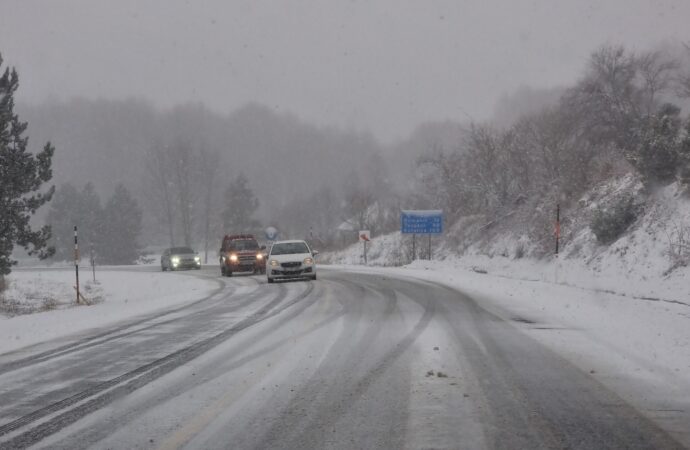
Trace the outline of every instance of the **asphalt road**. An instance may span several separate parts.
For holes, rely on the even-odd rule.
[[[217,278],[220,287],[214,295],[191,305],[128,321],[114,327],[0,356],[0,447],[144,449],[203,448],[255,449],[388,448],[494,448],[517,449],[564,448],[600,449],[683,448],[681,444],[593,378],[521,332],[513,321],[493,315],[459,292],[425,282],[330,270],[319,272],[319,280],[267,284],[263,276],[218,277],[214,268],[199,272],[174,273],[169,276],[200,276]]]

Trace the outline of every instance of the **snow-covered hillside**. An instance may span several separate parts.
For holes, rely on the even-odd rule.
[[[438,261],[438,267],[453,267],[526,280],[539,280],[643,298],[678,300],[690,303],[690,267],[690,199],[675,183],[646,194],[639,180],[630,174],[593,188],[569,208],[563,209],[561,251],[558,259],[551,255],[539,256],[545,246],[555,247],[552,238],[548,243],[536,241],[530,230],[540,226],[541,218],[528,220],[526,211],[518,211],[503,220],[486,226],[478,217],[464,218],[454,224],[446,224],[449,232],[441,238],[432,238],[433,259]],[[639,213],[637,219],[620,238],[608,245],[600,244],[589,226],[597,209],[606,209],[624,196],[632,197],[638,205]],[[373,237],[368,250],[368,264],[378,266],[401,266],[411,262],[411,237],[397,233]],[[323,261],[336,264],[363,264],[361,244],[355,244],[344,250],[323,255]],[[426,258],[427,238],[417,238],[417,257]],[[543,215],[543,211],[532,211],[533,216]]]

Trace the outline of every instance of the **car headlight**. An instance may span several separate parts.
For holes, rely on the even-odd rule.
[[[263,255],[259,253],[259,254],[256,255],[256,259],[258,260],[262,260],[263,259]]]
[[[237,262],[238,260],[238,258],[236,254],[231,254],[229,257],[230,261],[233,262]]]
[[[273,267],[277,267],[281,264],[276,260],[271,260],[270,263],[271,266]]]
[[[194,258],[195,262],[200,263],[200,258],[199,256],[195,256]]]
[[[174,264],[178,264],[180,260],[179,261],[179,257],[175,257],[177,256],[171,258],[171,262]]]
[[[313,262],[313,258],[309,257],[308,257],[303,260],[304,265],[312,265],[314,261]]]

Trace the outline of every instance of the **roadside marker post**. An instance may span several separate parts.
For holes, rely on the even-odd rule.
[[[557,258],[559,254],[559,252],[560,228],[560,204],[556,204],[556,219],[554,232],[555,236],[555,254]]]
[[[360,230],[359,235],[359,241],[363,243],[363,252],[364,264],[366,265],[368,264],[367,257],[367,244],[370,240],[370,231],[368,230]]]
[[[76,286],[76,303],[80,305],[79,277],[79,261],[78,238],[78,230],[76,224],[74,227],[74,256],[75,264]]]
[[[555,258],[556,262],[554,272],[555,283],[558,284],[559,274],[559,268],[560,262],[559,258],[561,226],[560,221],[560,205],[561,204],[557,203],[556,208],[556,219],[554,228],[555,244]]]

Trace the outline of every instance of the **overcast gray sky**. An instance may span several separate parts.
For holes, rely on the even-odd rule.
[[[162,107],[189,101],[201,101],[217,111],[228,112],[251,100],[263,103],[282,111],[290,111],[310,122],[347,128],[368,129],[385,142],[403,137],[424,120],[487,118],[499,96],[522,85],[550,87],[571,83],[581,72],[591,51],[603,43],[621,43],[633,49],[646,49],[663,41],[690,41],[690,0],[562,0],[344,1],[306,0],[302,1],[60,0],[0,0],[0,48],[6,63],[18,68],[22,83],[19,98],[30,103],[74,97],[101,98],[143,97]]]

